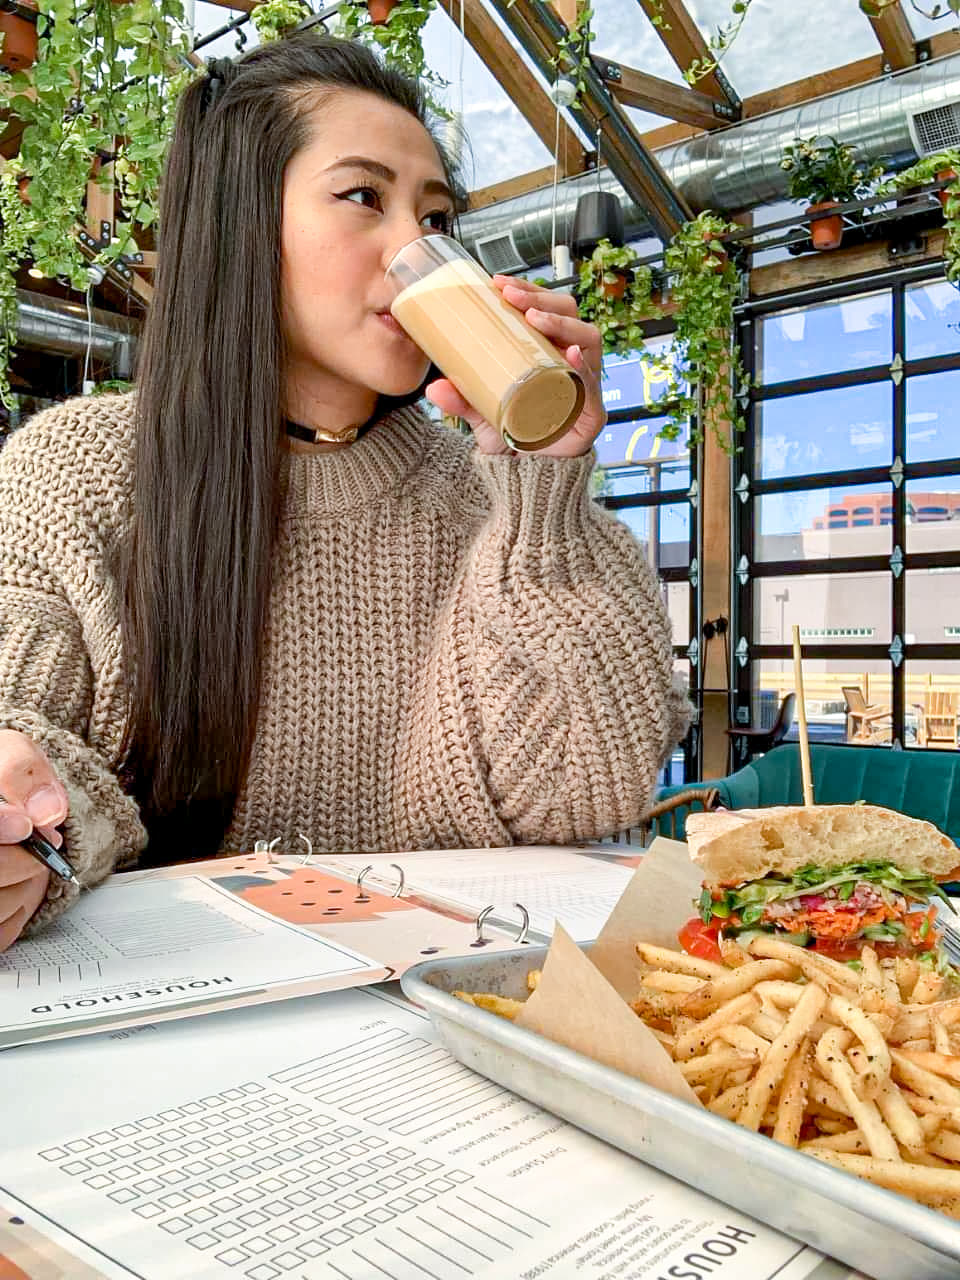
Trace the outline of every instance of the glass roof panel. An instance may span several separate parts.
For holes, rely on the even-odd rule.
[[[784,4],[782,0],[753,0],[739,35],[720,64],[741,99],[877,53],[879,46],[868,20],[854,1],[839,3],[835,0],[809,0],[800,7]],[[731,22],[731,0],[686,0],[686,7],[708,39],[721,26]]]
[[[593,0],[594,17],[591,25],[595,35],[592,47],[597,54],[674,83],[683,83],[682,73],[673,60],[650,21],[636,0]]]
[[[902,0],[902,6],[912,29],[917,39],[924,39],[958,29],[958,18],[947,7],[945,0],[939,0],[939,7],[944,10],[939,19],[933,20],[926,15],[934,11],[938,6],[937,0],[916,0],[916,7],[908,0]]]
[[[459,28],[442,9],[437,9],[428,20],[422,35],[427,66],[449,83],[447,89],[435,94],[445,107],[458,115],[462,108],[467,144],[463,161],[463,180],[471,190],[500,182],[550,164],[552,156],[468,41],[462,40]]]

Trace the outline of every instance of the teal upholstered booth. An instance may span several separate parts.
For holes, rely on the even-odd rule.
[[[859,800],[891,808],[911,816],[928,820],[960,844],[960,751],[897,751],[886,748],[815,744],[810,747],[814,794],[817,803],[849,803]],[[720,805],[732,809],[803,803],[799,745],[785,744],[765,754],[730,776],[688,786],[718,789]],[[688,787],[666,787],[655,798],[660,802]],[[678,819],[678,834],[683,830]]]

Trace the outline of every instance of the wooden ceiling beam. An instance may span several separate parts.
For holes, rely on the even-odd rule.
[[[914,65],[917,60],[915,38],[908,19],[902,8],[900,0],[893,0],[893,3],[885,4],[878,15],[867,17],[883,51],[885,61],[890,70],[898,70]]]
[[[610,91],[622,105],[643,110],[707,130],[713,129],[734,119],[737,114],[729,106],[695,90],[689,89],[599,56],[594,56],[591,61]]]
[[[680,70],[684,72],[697,60],[708,59],[712,56],[706,41],[681,0],[639,0],[640,5],[651,21],[657,34]],[[739,99],[721,70],[717,68],[697,82],[701,92],[718,101],[739,105]]]
[[[557,127],[556,108],[546,95],[542,86],[480,0],[463,0],[464,35],[550,153],[554,154]],[[558,152],[561,176],[570,176],[583,171],[585,164],[585,151],[575,132],[561,115]],[[440,0],[440,5],[459,27],[461,0]]]
[[[550,165],[476,190],[468,194],[467,208],[472,211],[511,199],[551,184],[554,176],[554,166]]]
[[[689,205],[673,185],[657,161],[643,145],[631,121],[590,63],[580,68],[583,87],[577,103],[570,108],[574,118],[589,137],[598,137],[599,152],[631,200],[648,214],[656,235],[666,241],[692,216]],[[550,4],[539,4],[534,0],[493,0],[496,10],[542,75],[549,81],[553,76],[566,26]]]

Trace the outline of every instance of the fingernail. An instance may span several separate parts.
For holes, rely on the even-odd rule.
[[[21,812],[16,811],[4,804],[0,804],[0,844],[10,844],[17,843],[24,839],[30,834],[32,825],[29,819]]]
[[[574,354],[574,358],[578,361],[582,361],[582,350],[579,345],[575,345],[571,348]]]
[[[38,790],[29,797],[26,803],[26,809],[35,826],[41,826],[52,825],[61,820],[63,809],[62,799],[58,791],[49,785]]]

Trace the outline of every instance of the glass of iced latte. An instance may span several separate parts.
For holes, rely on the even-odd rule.
[[[506,302],[492,280],[459,243],[445,235],[428,235],[411,242],[397,253],[387,270],[387,278],[397,292],[390,310],[399,324],[478,412],[497,429],[510,448],[526,451],[537,450],[559,439],[580,415],[585,397],[582,381],[553,344],[526,321],[522,313]]]

